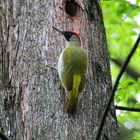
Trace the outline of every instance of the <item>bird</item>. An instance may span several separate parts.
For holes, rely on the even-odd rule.
[[[76,113],[77,109],[79,93],[84,89],[86,82],[86,74],[88,61],[88,57],[86,52],[83,48],[81,44],[81,40],[79,35],[77,32],[73,31],[62,31],[56,28],[57,27],[51,27],[55,30],[64,36],[66,40],[66,44],[59,57],[58,64],[57,68],[59,77],[62,85],[64,87],[66,94],[66,109],[67,113],[74,114]]]

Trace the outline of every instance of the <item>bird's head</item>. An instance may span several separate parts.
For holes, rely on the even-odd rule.
[[[64,35],[65,39],[69,42],[73,41],[78,42],[81,47],[81,40],[79,35],[77,35],[79,34],[74,31],[61,31],[58,29],[54,27],[51,27],[54,29],[63,35]]]

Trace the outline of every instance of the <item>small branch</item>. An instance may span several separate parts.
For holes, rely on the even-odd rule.
[[[0,133],[0,138],[3,140],[10,140],[6,137],[8,136],[5,136],[1,131]]]
[[[140,108],[133,108],[120,106],[115,106],[116,110],[121,110],[134,112],[140,112]]]
[[[108,112],[110,108],[110,106],[114,98],[115,94],[116,91],[119,84],[119,82],[127,66],[130,61],[130,60],[137,48],[139,44],[140,40],[140,34],[139,34],[135,44],[129,54],[125,61],[123,66],[122,67],[118,76],[114,85],[114,87],[112,91],[112,93],[109,98],[105,108],[103,112],[103,113],[100,124],[99,123],[99,128],[97,132],[97,134],[95,138],[95,140],[99,140],[100,138],[101,133],[106,119]]]
[[[140,76],[140,73],[138,72],[132,67],[128,65],[125,71],[128,75],[137,80]],[[111,61],[117,65],[117,66],[122,67],[123,63],[124,64],[123,60],[121,60],[118,58],[110,58]]]

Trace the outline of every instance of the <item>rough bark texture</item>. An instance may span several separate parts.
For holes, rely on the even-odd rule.
[[[93,0],[76,0],[74,5],[70,2],[59,0],[1,0],[0,3],[0,127],[0,131],[4,133],[11,140],[89,140],[93,140],[96,134],[103,110],[106,104],[108,98],[111,93],[112,87],[109,63],[106,40],[102,14],[100,8],[99,1]],[[68,30],[73,29],[79,33],[83,43],[83,47],[87,50],[89,61],[85,90],[80,94],[77,113],[74,118],[69,116],[66,112],[65,103],[65,94],[57,74],[57,62],[60,54],[65,45],[65,39],[53,30],[52,25],[63,30]],[[108,115],[101,138],[102,140],[106,137],[110,140],[118,140],[118,131],[113,102],[112,107]]]

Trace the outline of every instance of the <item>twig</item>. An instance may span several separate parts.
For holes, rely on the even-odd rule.
[[[0,138],[3,140],[9,140],[1,131],[0,134]]]
[[[136,80],[140,77],[140,73],[138,72],[132,67],[128,65],[125,71],[126,73]],[[124,63],[123,60],[116,58],[111,58],[109,59],[119,67],[121,68]]]
[[[122,67],[118,76],[114,85],[114,87],[112,91],[112,93],[109,98],[103,113],[101,121],[99,125],[99,130],[98,128],[97,134],[95,138],[95,140],[99,140],[100,138],[101,133],[106,119],[108,111],[109,111],[110,107],[111,104],[114,98],[115,94],[116,91],[119,84],[119,82],[128,64],[132,56],[136,50],[140,41],[140,34],[139,34],[135,44],[129,54],[125,61],[123,66]]]
[[[136,108],[132,107],[134,108],[129,107],[117,106],[114,107],[118,110],[130,111],[133,112],[140,112],[140,108]]]

